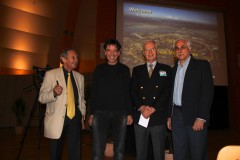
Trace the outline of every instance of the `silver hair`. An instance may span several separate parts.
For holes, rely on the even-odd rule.
[[[61,52],[60,57],[60,61],[62,65],[63,63],[61,59],[62,58],[67,58],[68,54],[68,50],[69,51],[74,49],[68,48],[66,49],[65,49]]]
[[[175,49],[177,42],[182,41],[184,41],[189,49],[191,49],[191,42],[189,40],[185,39],[177,39],[175,42],[174,47]]]
[[[143,51],[142,52],[144,56],[145,45],[150,42],[153,43],[154,43],[156,50],[157,48],[157,44],[155,40],[148,40],[144,42],[142,48],[143,46]]]

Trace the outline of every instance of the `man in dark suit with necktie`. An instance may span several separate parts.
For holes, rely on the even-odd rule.
[[[167,65],[158,63],[157,60],[157,46],[155,41],[151,40],[145,42],[143,46],[143,54],[146,59],[147,63],[137,66],[133,68],[131,86],[131,94],[135,112],[134,115],[134,126],[136,145],[137,156],[137,160],[149,160],[150,157],[147,156],[148,147],[150,136],[152,141],[153,155],[155,160],[164,160],[165,141],[166,137],[166,131],[167,111],[170,103],[171,81],[171,67]]]
[[[180,39],[175,42],[175,50],[178,61],[173,68],[173,77],[172,84],[174,84],[172,88],[172,99],[173,105],[169,109],[169,116],[167,124],[168,128],[172,130],[173,140],[174,156],[174,160],[207,160],[207,126],[209,122],[209,116],[213,95],[213,83],[212,74],[209,62],[205,60],[198,60],[193,58],[191,54],[191,46],[189,40]]]

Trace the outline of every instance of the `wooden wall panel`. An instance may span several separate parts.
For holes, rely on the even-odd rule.
[[[17,9],[8,7],[3,5],[0,5],[0,22],[1,26],[7,28],[24,32],[49,37],[51,37],[53,29],[53,18],[51,17],[47,17],[40,15],[31,13]]]
[[[54,17],[56,13],[55,7],[56,8],[58,8],[59,5],[64,5],[63,1],[59,0],[50,0],[52,1],[46,0],[1,0],[1,4],[2,4],[9,7],[17,9],[34,14],[39,15],[41,15],[47,17]]]
[[[106,60],[100,58],[100,44],[105,42],[107,39],[112,38],[116,38],[116,0],[110,0],[112,1],[104,0],[98,0],[97,17],[97,24],[96,43],[96,64],[102,63]]]
[[[1,1],[0,6],[0,32],[1,36],[0,43],[0,57],[1,61],[0,66],[1,68],[5,68],[5,72],[11,69],[14,71],[21,69],[31,71],[33,66],[33,65],[42,66],[47,63],[47,55],[50,48],[52,37],[52,33],[54,29],[53,22],[53,15],[48,11],[44,12],[42,8],[49,9],[52,5],[46,1],[44,3],[40,2],[37,4],[30,3],[30,1],[22,1],[11,0],[7,1]],[[8,73],[13,73],[12,71]],[[39,11],[39,14],[36,12]],[[41,9],[39,10],[35,8]]]
[[[95,64],[96,65],[94,60],[80,60],[79,63],[79,69],[76,69],[81,73],[92,73],[95,68]]]

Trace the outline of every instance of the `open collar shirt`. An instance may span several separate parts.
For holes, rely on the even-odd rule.
[[[173,103],[178,106],[182,106],[182,93],[184,81],[186,71],[189,64],[189,62],[191,58],[191,56],[189,56],[183,64],[182,66],[180,63],[180,61],[178,61],[178,65],[176,74],[175,79],[174,86],[173,99]]]

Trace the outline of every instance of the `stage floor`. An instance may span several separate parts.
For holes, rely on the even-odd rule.
[[[41,138],[40,151],[38,148],[38,127],[30,127],[25,138],[22,149],[20,153],[19,160],[36,160],[39,158],[39,160],[45,160],[49,159],[49,140],[43,137],[42,129],[41,132]],[[240,131],[233,131],[229,129],[219,129],[215,130],[211,129],[209,132],[209,139],[208,146],[209,156],[209,160],[216,160],[217,154],[219,150],[223,147],[227,145],[240,145]],[[13,128],[0,128],[0,160],[16,160],[18,155],[21,142],[23,135],[16,135]],[[83,133],[82,160],[91,160],[92,140],[91,134],[88,130]],[[125,160],[135,160],[135,155],[126,153]],[[64,144],[63,153],[63,160],[67,160],[67,154],[66,147]],[[112,158],[105,157],[104,160],[112,160]],[[38,155],[38,150],[39,152],[39,157]]]

